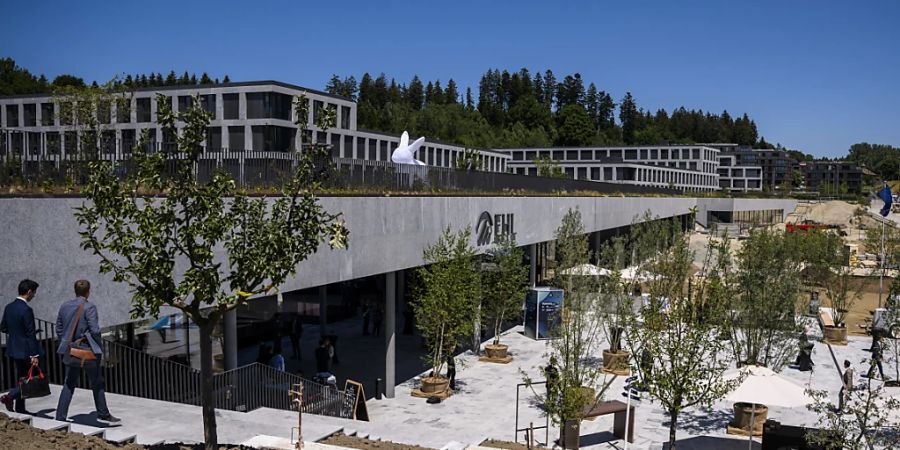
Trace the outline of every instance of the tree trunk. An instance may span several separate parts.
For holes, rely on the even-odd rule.
[[[205,446],[206,450],[217,450],[217,435],[214,400],[213,396],[212,361],[212,346],[211,335],[214,324],[210,323],[199,324],[200,336],[201,380],[201,399]]]
[[[675,450],[676,446],[677,419],[678,415],[678,411],[670,411],[670,416],[669,439],[669,450]]]

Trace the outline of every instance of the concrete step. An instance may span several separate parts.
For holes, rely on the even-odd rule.
[[[33,417],[31,421],[31,426],[35,428],[50,431],[64,431],[68,432],[70,428],[71,423],[69,422],[58,421],[54,419],[51,419],[39,417]]]
[[[20,421],[30,425],[33,417],[32,415],[10,412],[5,411],[2,413],[13,419]]]
[[[457,441],[451,441],[443,446],[440,450],[465,450],[470,445]]]
[[[75,423],[69,423],[69,431],[75,433],[79,433],[88,436],[93,436],[102,437],[106,429]]]
[[[103,439],[119,445],[130,443],[135,443],[137,437],[135,434],[126,432],[126,431],[115,429],[104,429]]]

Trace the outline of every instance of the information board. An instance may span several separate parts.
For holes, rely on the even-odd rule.
[[[357,420],[369,421],[369,418],[366,403],[366,399],[363,384],[349,379],[345,382],[343,410],[348,412],[347,416],[352,419]]]

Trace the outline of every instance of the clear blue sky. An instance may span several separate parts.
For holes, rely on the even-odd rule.
[[[65,72],[101,82],[119,73],[205,71],[215,78],[228,74],[233,81],[271,79],[322,89],[332,73],[344,75],[383,72],[406,83],[415,73],[424,79],[454,79],[462,86],[477,88],[478,78],[487,68],[544,70],[550,67],[559,78],[575,71],[619,99],[629,90],[641,106],[650,109],[680,107],[751,114],[765,139],[821,156],[842,156],[852,143],[863,141],[900,145],[900,1],[611,1],[487,1],[419,2],[345,1],[336,2],[264,1],[47,2],[6,0],[0,3],[1,56],[10,56],[29,70],[52,77]]]

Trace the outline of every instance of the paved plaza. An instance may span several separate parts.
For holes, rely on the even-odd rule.
[[[408,380],[396,388],[396,398],[368,401],[371,423],[304,414],[303,439],[314,442],[338,431],[372,438],[434,448],[460,449],[480,443],[485,438],[515,441],[517,398],[516,385],[523,381],[523,373],[540,380],[539,367],[546,364],[547,341],[534,341],[521,334],[521,327],[515,327],[504,334],[502,341],[510,346],[514,361],[506,365],[479,362],[471,353],[458,358],[458,391],[446,401],[433,405],[409,394],[417,386],[417,379]],[[202,441],[202,422],[199,407],[107,394],[111,411],[123,419],[120,426],[106,429],[106,438],[119,440],[134,435],[138,443]],[[679,449],[746,449],[748,440],[724,434],[726,425],[732,417],[732,403],[720,400],[709,410],[696,408],[685,411],[679,421]],[[289,439],[297,420],[297,413],[263,408],[247,413],[217,410],[219,441],[225,443],[241,443],[260,435]],[[635,440],[630,449],[663,449],[668,436],[668,417],[657,404],[645,399],[636,403]],[[804,373],[787,367],[780,374],[799,385],[828,390],[835,401],[840,385],[840,378],[827,345],[815,340],[814,371]],[[583,421],[581,429],[581,446],[590,449],[624,448],[624,443],[612,435],[612,416],[605,416],[592,421]],[[71,418],[80,430],[89,432],[106,426],[96,420],[90,391],[78,390],[70,408]],[[851,337],[848,346],[833,346],[835,357],[840,361],[846,358],[853,362],[857,374],[865,374],[868,368],[864,361],[868,356],[869,337]],[[519,427],[543,425],[546,420],[534,395],[526,388],[521,388],[518,403]],[[770,406],[769,417],[788,425],[815,425],[816,416],[804,408],[788,409]],[[53,385],[53,396],[29,400],[28,409],[37,414],[36,426],[50,427],[60,388]],[[605,398],[622,400],[624,377],[617,377]],[[552,443],[559,431],[551,425],[549,436]],[[900,395],[900,388],[890,388],[889,395]],[[885,366],[889,376],[893,376],[893,363]],[[545,434],[539,431],[535,436],[543,443]]]

